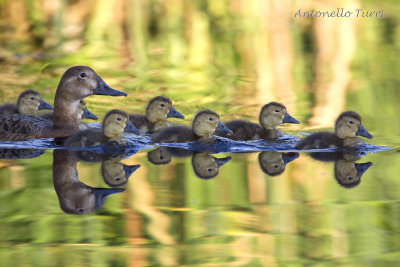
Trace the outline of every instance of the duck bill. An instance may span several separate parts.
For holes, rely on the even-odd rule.
[[[230,156],[223,158],[216,158],[215,160],[217,164],[218,168],[219,168],[223,165],[230,161],[233,158]]]
[[[38,109],[41,110],[45,109],[52,110],[54,109],[53,106],[52,106],[43,100],[40,100],[40,105],[39,103]]]
[[[285,153],[282,155],[282,159],[285,165],[298,158],[299,157],[299,153],[293,152],[288,152],[290,153]]]
[[[367,169],[373,165],[372,162],[369,162],[365,163],[356,163],[355,166],[356,169],[359,177],[360,177],[364,174]]]
[[[123,168],[125,173],[125,177],[128,179],[132,173],[136,171],[137,169],[141,167],[141,165],[124,165]]]
[[[367,138],[372,139],[373,137],[364,127],[361,123],[356,133],[357,136],[362,136]]]
[[[131,133],[133,133],[139,135],[141,134],[141,131],[136,128],[132,123],[132,122],[128,120],[126,124],[126,127],[124,128],[124,132]]]
[[[92,191],[95,196],[96,202],[95,209],[97,209],[101,207],[104,203],[105,200],[109,195],[124,192],[125,190],[126,189],[118,188],[94,188],[93,191]]]
[[[96,120],[99,118],[91,112],[85,107],[82,115],[82,118]]]
[[[299,124],[300,122],[286,112],[284,117],[282,121],[282,123],[290,123]]]
[[[228,135],[232,134],[233,132],[220,121],[219,120],[218,125],[216,129],[217,130],[223,131],[228,133]]]
[[[118,96],[127,96],[127,93],[117,90],[114,89],[109,86],[99,77],[97,77],[97,83],[98,85],[96,89],[95,87],[94,94],[99,95]]]
[[[169,113],[167,115],[168,118],[171,117],[182,119],[186,118],[180,113],[172,106],[171,107]]]

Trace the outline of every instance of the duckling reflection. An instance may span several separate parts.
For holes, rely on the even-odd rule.
[[[279,175],[283,173],[285,169],[287,164],[293,161],[299,157],[299,153],[295,152],[288,152],[286,153],[274,151],[264,151],[259,154],[259,163],[261,168],[263,172],[270,176],[275,176]]]
[[[362,157],[355,151],[348,151],[344,152],[316,152],[310,153],[310,156],[315,159],[321,161],[329,162],[330,161],[334,161],[334,174],[335,178],[339,185],[348,188],[352,188],[360,184],[362,175],[367,171],[367,169],[373,165],[372,162],[360,163],[355,162]]]
[[[77,169],[77,158],[74,151],[64,150],[54,150],[53,157],[53,182],[59,201],[61,209],[66,213],[75,214],[87,214],[99,209],[103,205],[105,200],[109,195],[122,192],[126,190],[119,188],[93,188],[79,181]]]
[[[126,165],[122,163],[117,159],[113,159],[109,158],[111,159],[107,159],[102,162],[101,173],[105,183],[110,186],[113,187],[119,187],[125,185],[128,181],[128,180],[132,173],[138,169],[141,165]]]
[[[228,162],[232,159],[230,155],[224,158],[217,158],[205,152],[197,152],[193,154],[192,159],[192,166],[195,173],[199,178],[204,179],[210,179],[215,177],[218,175],[220,167]]]

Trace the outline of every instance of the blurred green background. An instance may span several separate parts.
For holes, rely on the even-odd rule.
[[[359,186],[349,189],[340,187],[333,177],[333,164],[315,161],[304,155],[288,165],[284,173],[277,177],[269,177],[259,167],[257,153],[231,155],[234,159],[221,168],[219,176],[207,181],[197,178],[193,172],[190,159],[174,159],[169,165],[157,166],[147,162],[146,152],[141,152],[123,161],[130,164],[142,164],[126,186],[127,192],[109,197],[103,207],[91,215],[81,216],[66,215],[61,211],[52,183],[52,150],[33,160],[0,160],[0,265],[9,266],[396,266],[400,264],[400,207],[399,104],[400,6],[396,0],[305,1],[285,0],[216,0],[200,1],[166,0],[0,0],[0,102],[15,102],[20,92],[28,88],[38,90],[46,101],[51,103],[60,77],[67,68],[74,65],[89,65],[112,87],[129,93],[127,98],[90,97],[86,99],[89,109],[101,118],[110,108],[119,108],[131,113],[143,113],[148,100],[157,95],[171,97],[175,107],[187,117],[184,123],[189,124],[197,110],[208,108],[219,113],[223,121],[240,118],[256,121],[261,106],[271,101],[280,101],[301,124],[282,126],[285,132],[297,135],[323,128],[332,129],[335,118],[344,110],[351,109],[360,113],[366,129],[375,136],[369,143],[390,146],[394,150],[367,155],[360,162],[373,161],[373,166],[365,173]],[[294,18],[298,10],[336,10],[337,7],[347,10],[384,11],[385,18]],[[78,170],[81,181],[94,187],[104,187],[98,164],[79,163]]]

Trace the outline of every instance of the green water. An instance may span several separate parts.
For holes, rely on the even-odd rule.
[[[171,97],[175,107],[187,118],[182,122],[176,119],[170,121],[189,125],[197,110],[208,108],[219,113],[223,121],[240,118],[256,121],[260,107],[271,101],[280,101],[301,124],[280,127],[288,134],[297,136],[320,129],[332,129],[335,118],[344,110],[354,110],[361,114],[365,128],[375,137],[367,143],[391,147],[391,150],[368,154],[355,162],[373,164],[362,176],[359,184],[351,188],[341,187],[335,178],[335,163],[314,160],[304,153],[288,164],[281,175],[271,176],[264,172],[259,163],[259,153],[233,153],[212,155],[218,158],[231,156],[232,160],[221,167],[217,176],[209,180],[200,179],[193,170],[192,157],[172,158],[170,164],[154,165],[147,160],[147,149],[121,161],[130,165],[142,165],[130,177],[124,192],[109,196],[102,207],[90,214],[80,216],[63,213],[53,183],[53,150],[47,150],[42,156],[30,159],[0,160],[0,266],[398,266],[400,262],[400,168],[399,77],[399,6],[396,1],[352,1],[344,3],[334,0],[331,7],[319,1],[307,1],[302,7],[297,1],[151,1],[131,0],[67,1],[0,1],[0,65],[0,95],[2,102],[14,102],[20,93],[27,88],[38,90],[51,105],[59,78],[68,67],[79,64],[91,66],[111,87],[128,92],[128,98],[93,96],[86,99],[88,108],[101,119],[109,109],[118,108],[131,113],[144,113],[147,101],[158,94]],[[350,9],[355,6],[371,10],[385,10],[386,18],[346,19],[342,18],[300,19],[293,17],[299,8],[324,10],[342,7]],[[80,182],[98,188],[108,187],[101,174],[101,163],[78,162],[77,169]]]

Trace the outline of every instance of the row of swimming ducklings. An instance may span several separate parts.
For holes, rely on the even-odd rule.
[[[168,117],[185,118],[173,106],[171,100],[165,97],[159,96],[149,101],[146,111],[146,115],[130,115],[120,110],[112,110],[104,117],[102,130],[96,129],[88,129],[79,132],[79,118],[96,118],[90,115],[82,99],[94,94],[116,96],[124,96],[128,94],[111,88],[89,67],[81,66],[75,66],[67,70],[63,75],[57,88],[54,100],[54,112],[45,118],[37,117],[37,110],[44,108],[53,109],[50,105],[44,102],[38,93],[31,91],[21,94],[16,106],[7,105],[0,107],[0,111],[5,114],[0,116],[0,141],[14,141],[38,138],[61,138],[66,146],[91,146],[105,143],[111,141],[123,141],[121,135],[123,131],[138,134],[144,132],[152,134],[151,140],[156,143],[172,143],[177,142],[200,141],[208,142],[214,140],[215,135],[224,137],[234,140],[249,140],[277,138],[283,134],[281,130],[276,127],[283,123],[298,123],[300,122],[289,115],[284,105],[276,102],[271,102],[263,106],[260,112],[258,124],[242,120],[234,120],[223,124],[218,114],[210,110],[203,110],[197,113],[193,120],[191,129],[185,126],[172,124],[167,121]],[[324,132],[315,133],[299,141],[296,145],[295,149],[305,149],[343,147],[355,147],[359,141],[355,136],[372,137],[362,124],[361,118],[355,111],[345,111],[336,120],[334,133]],[[29,100],[34,103],[27,109]]]

